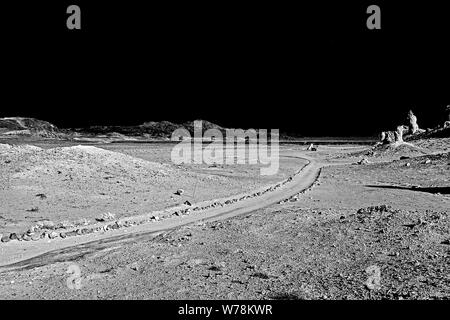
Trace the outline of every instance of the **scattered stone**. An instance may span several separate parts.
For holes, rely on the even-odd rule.
[[[45,221],[40,222],[42,223],[42,228],[44,229],[48,229],[50,230],[55,228],[55,223],[52,221],[47,220]]]
[[[75,227],[76,226],[72,223],[68,221],[64,221],[62,222],[61,222],[56,225],[56,229],[67,229]]]
[[[10,236],[8,235],[4,235],[3,237],[2,235],[1,242],[6,243],[10,241],[11,241],[10,238]]]
[[[39,226],[35,225],[36,226],[31,226],[27,232],[30,233],[30,234],[35,232],[39,230],[40,228]]]
[[[101,216],[96,218],[96,221],[102,222],[115,220],[116,219],[115,215],[109,212],[105,213],[104,212]]]
[[[48,198],[47,197],[45,194],[39,193],[41,194],[37,194],[36,197],[38,197],[43,200],[44,199]]]
[[[190,206],[192,206],[192,203],[189,201],[185,201],[184,204]]]
[[[65,237],[66,239],[67,235],[65,232],[61,232],[60,235],[60,237],[64,239]]]
[[[41,234],[39,233],[33,233],[31,236],[31,240],[35,241],[39,241],[37,240],[41,239]]]
[[[430,164],[431,162],[431,160],[430,159],[426,159],[424,162],[424,164]]]
[[[410,167],[411,164],[409,162],[405,164],[406,167]]]
[[[83,228],[85,229],[81,229],[81,234],[89,234],[95,231],[89,228]],[[110,227],[110,226],[111,225],[107,226]]]
[[[369,160],[367,158],[363,158],[360,160],[355,164],[362,165],[370,164]]]
[[[401,160],[409,159],[411,157],[407,156],[401,156],[400,159]]]
[[[11,233],[10,236],[10,240],[18,240],[19,238],[17,234],[15,233]]]
[[[48,235],[50,239],[54,239],[58,237],[59,237],[59,233],[58,233],[54,231],[50,233],[48,234],[50,235]]]
[[[90,222],[88,219],[84,218],[79,220],[75,222],[74,221],[74,226],[85,226],[89,225],[89,221]]]
[[[184,190],[182,189],[178,189],[175,193],[176,195],[180,195],[181,196],[184,192]]]
[[[78,235],[78,232],[76,231],[69,231],[71,232],[63,233],[68,237],[74,236]]]
[[[133,271],[138,271],[139,269],[139,263],[137,262],[133,262],[135,263],[130,264],[130,269],[135,270]]]
[[[392,211],[392,209],[390,206],[386,205],[381,205],[379,206],[371,206],[366,208],[362,208],[357,211],[358,214],[372,214],[378,212],[380,213]]]

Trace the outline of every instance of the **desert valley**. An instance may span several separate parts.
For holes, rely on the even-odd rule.
[[[60,129],[48,122],[30,118],[1,118],[0,126],[0,299],[384,299],[449,299],[450,293],[450,120],[422,130],[414,113],[410,111],[402,125],[392,124],[393,131],[382,132],[379,138],[347,139],[294,138],[280,134],[279,169],[275,175],[260,176],[261,164],[174,164],[170,157],[172,148],[171,133],[181,126],[192,132],[194,123],[149,122],[134,126]],[[204,129],[226,129],[204,120]],[[243,155],[249,156],[246,143],[235,146],[244,149]]]

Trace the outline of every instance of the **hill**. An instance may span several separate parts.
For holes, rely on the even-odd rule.
[[[0,118],[0,134],[5,135],[19,135],[26,136],[47,137],[51,138],[55,137],[59,137],[63,134],[56,126],[46,121],[36,119],[32,118],[20,117],[8,117],[4,118]]]

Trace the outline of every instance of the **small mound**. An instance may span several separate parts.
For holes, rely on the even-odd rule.
[[[15,175],[17,177],[37,179],[43,178],[43,174],[47,179],[52,176],[56,179],[62,169],[69,170],[78,176],[82,176],[94,178],[111,174],[115,176],[127,176],[131,179],[136,176],[142,175],[147,177],[166,176],[170,174],[172,170],[169,166],[139,159],[120,153],[110,151],[92,146],[85,146],[61,147],[49,149],[43,149],[36,147],[27,145],[21,146],[15,146],[1,145],[0,150],[0,154],[4,155],[9,157],[13,164],[17,165],[17,169]]]

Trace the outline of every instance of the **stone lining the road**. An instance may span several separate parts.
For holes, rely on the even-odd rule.
[[[154,212],[150,214],[132,217],[123,218],[105,223],[99,223],[88,225],[87,220],[85,223],[86,227],[79,226],[70,228],[67,224],[62,223],[56,224],[49,222],[47,226],[42,226],[43,231],[36,230],[36,226],[31,227],[30,230],[22,234],[13,233],[5,235],[0,235],[0,243],[8,243],[12,241],[37,241],[47,239],[55,240],[59,238],[65,239],[66,237],[80,236],[98,232],[104,232],[140,225],[146,223],[150,223],[175,217],[190,215],[191,213],[230,205],[242,201],[259,197],[269,192],[272,192],[282,187],[293,180],[293,179],[312,163],[307,159],[308,163],[298,170],[292,175],[280,182],[253,192],[234,196],[217,200],[211,200],[192,205],[184,205]],[[315,184],[320,174],[320,170],[318,175],[313,185]],[[58,231],[61,229],[65,231]],[[312,186],[307,189],[308,191]]]
[[[310,187],[307,188],[287,198],[283,200],[278,202],[278,204],[283,204],[287,202],[294,202],[299,201],[300,198],[299,198],[301,194],[304,194],[309,191],[319,182],[319,178],[321,174],[322,170],[322,168],[320,168],[318,173]]]

